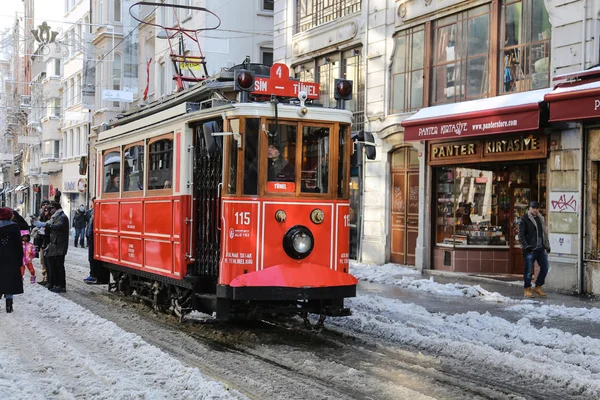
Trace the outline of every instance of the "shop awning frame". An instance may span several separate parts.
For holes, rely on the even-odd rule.
[[[557,83],[553,91],[545,96],[545,100],[548,104],[549,108],[549,122],[556,122],[579,121],[583,120],[600,119],[600,67],[590,69],[568,74],[560,75],[553,80]]]
[[[466,137],[536,130],[546,121],[541,121],[542,117],[541,110],[545,109],[544,96],[553,89],[544,89],[487,98],[424,108],[405,120],[400,124],[405,128],[404,141],[420,141],[454,139]]]

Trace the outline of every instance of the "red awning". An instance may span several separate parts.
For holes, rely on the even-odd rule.
[[[590,69],[558,76],[553,80],[557,83],[554,90],[546,95],[545,98],[549,105],[550,113],[549,121],[553,122],[564,121],[577,121],[591,119],[600,119],[600,67]]]
[[[419,141],[441,139],[449,139],[463,137],[507,133],[539,129],[540,123],[540,104],[544,101],[544,97],[552,89],[543,89],[532,91],[512,94],[483,99],[423,108],[400,124],[405,128],[404,141]]]

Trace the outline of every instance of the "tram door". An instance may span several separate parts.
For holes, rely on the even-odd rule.
[[[391,250],[390,258],[392,262],[407,265],[415,265],[415,259],[418,230],[419,196],[419,163],[417,151],[411,147],[403,147],[398,149],[392,154],[391,163]]]
[[[215,122],[209,122],[195,127],[194,181],[197,229],[196,240],[196,268],[199,275],[210,277],[214,281],[218,276],[220,253],[220,233],[219,229],[220,195],[219,191],[222,180],[223,156],[222,145],[215,142],[207,143],[206,137],[211,138],[210,133],[222,131],[221,127]]]

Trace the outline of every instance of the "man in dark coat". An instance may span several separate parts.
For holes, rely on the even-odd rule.
[[[21,269],[23,254],[23,249],[19,227],[15,222],[11,221],[13,214],[11,208],[0,208],[0,258],[2,261],[0,264],[0,298],[3,294],[6,298],[6,311],[9,313],[13,311],[13,295],[23,293],[23,282],[21,274]]]
[[[64,263],[68,248],[69,240],[69,220],[62,209],[60,203],[55,202],[51,202],[49,208],[51,216],[49,220],[44,227],[49,234],[49,243],[46,254],[48,263],[50,266],[50,274],[47,287],[52,291],[58,293],[66,291],[66,280]]]
[[[94,205],[95,197],[91,199],[90,208],[88,212],[88,217],[89,221],[86,233],[88,244],[88,259],[90,266],[90,275],[83,281],[88,284],[108,284],[110,281],[110,271],[106,268],[102,266],[102,263],[94,258]]]
[[[84,245],[84,240],[86,224],[88,219],[84,205],[80,205],[76,211],[73,218],[73,226],[75,229],[74,247],[78,247],[78,242],[83,249]]]
[[[527,213],[520,218],[518,226],[518,235],[521,246],[523,250],[524,262],[524,296],[530,298],[535,296],[534,293],[542,297],[547,297],[542,288],[549,269],[549,264],[547,255],[551,250],[544,218],[539,211],[540,205],[538,201],[531,201],[528,213]],[[540,271],[537,277],[534,289],[531,283],[533,271],[533,265],[536,260],[540,267]]]

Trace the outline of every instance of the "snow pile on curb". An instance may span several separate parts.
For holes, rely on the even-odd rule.
[[[347,304],[355,313],[350,317],[330,319],[328,323],[373,337],[377,337],[397,344],[413,347],[450,363],[452,367],[469,374],[493,376],[496,383],[505,380],[514,382],[515,377],[521,377],[532,390],[541,393],[563,393],[566,398],[600,398],[600,340],[572,334],[555,329],[533,327],[526,317],[514,324],[501,318],[475,312],[452,315],[430,313],[423,307],[393,299],[369,295],[347,300]]]
[[[522,301],[512,299],[495,292],[490,292],[482,288],[478,285],[473,286],[469,285],[455,283],[449,284],[441,284],[434,281],[433,277],[426,279],[417,279],[423,275],[417,270],[397,265],[398,264],[371,265],[356,263],[352,263],[350,267],[350,273],[360,280],[375,283],[385,284],[397,286],[407,289],[415,290],[442,295],[449,296],[473,298],[478,298],[485,301],[505,303],[516,303]]]

